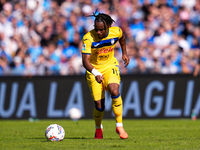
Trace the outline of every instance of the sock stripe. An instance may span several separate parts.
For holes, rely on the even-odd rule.
[[[101,108],[95,107],[97,110],[101,112],[104,111],[105,107]]]
[[[112,99],[115,99],[119,97],[120,95],[120,94],[116,96],[111,96]]]

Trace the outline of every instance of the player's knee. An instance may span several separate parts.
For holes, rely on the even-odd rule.
[[[105,107],[105,99],[100,99],[102,100],[95,101],[95,108],[103,108]],[[99,109],[97,109],[97,110],[98,110]]]
[[[111,98],[114,99],[118,99],[120,96],[119,92],[118,95],[112,95]]]
[[[117,89],[112,90],[110,93],[112,96],[118,96],[119,94],[119,90]]]

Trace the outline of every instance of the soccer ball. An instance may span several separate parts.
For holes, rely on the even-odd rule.
[[[76,108],[71,108],[69,111],[69,116],[72,120],[76,120],[80,119],[82,115],[80,109]]]
[[[62,141],[64,139],[65,133],[64,128],[61,126],[57,124],[52,124],[50,125],[46,128],[45,135],[47,139],[47,140],[54,141]]]

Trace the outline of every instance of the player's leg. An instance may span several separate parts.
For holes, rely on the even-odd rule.
[[[115,113],[116,127],[116,132],[119,134],[120,138],[124,139],[128,138],[128,134],[124,131],[122,120],[123,106],[123,104],[121,96],[119,92],[120,80],[120,76],[118,67],[114,66],[111,70],[107,75],[106,77],[104,74],[104,79],[106,79],[108,89],[111,95],[112,101],[112,108],[114,115]]]
[[[91,94],[92,97],[94,101],[95,105],[94,109],[93,110],[93,117],[95,121],[95,128],[96,126],[95,137],[93,138],[98,139],[102,139],[103,137],[103,130],[102,121],[104,113],[104,109],[105,95],[105,91],[102,86],[102,84],[100,84],[97,82],[96,81],[94,75],[91,75],[86,73],[86,77],[87,81]]]
[[[128,138],[128,134],[125,131],[123,127],[122,118],[123,108],[123,104],[121,96],[119,92],[119,84],[115,83],[110,83],[109,86],[109,91],[111,94],[112,101],[112,105],[113,113],[115,114],[116,124],[116,132],[119,134],[120,138],[124,139]]]
[[[96,130],[97,129],[98,129],[102,127],[102,119],[103,119],[105,104],[104,106],[105,101],[105,97],[104,99],[95,101],[95,107],[93,111],[93,117],[95,121]]]
[[[119,92],[119,84],[115,83],[111,83],[107,86],[109,87],[109,91],[111,95],[112,101],[112,108],[115,115],[115,118],[117,123],[121,123],[122,121],[122,115],[123,107],[122,109],[123,103],[122,105],[122,100],[121,96]]]
[[[102,121],[104,113],[104,107],[105,109],[104,102],[105,104],[105,99],[101,99],[103,100],[99,100],[95,101],[95,107],[93,111],[93,117],[95,121],[95,126],[96,130],[95,133],[95,137],[93,138],[98,139],[103,139],[103,128]]]

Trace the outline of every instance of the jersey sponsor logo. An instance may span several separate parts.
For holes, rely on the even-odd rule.
[[[82,51],[85,51],[86,45],[87,44],[83,44],[82,49]]]
[[[102,60],[100,61],[104,60],[104,61],[108,59],[109,58],[109,54],[107,55],[101,55],[99,56],[99,60]]]
[[[114,50],[115,49],[111,47],[107,49],[105,48],[100,49],[97,53],[98,54],[106,53],[110,52]]]

